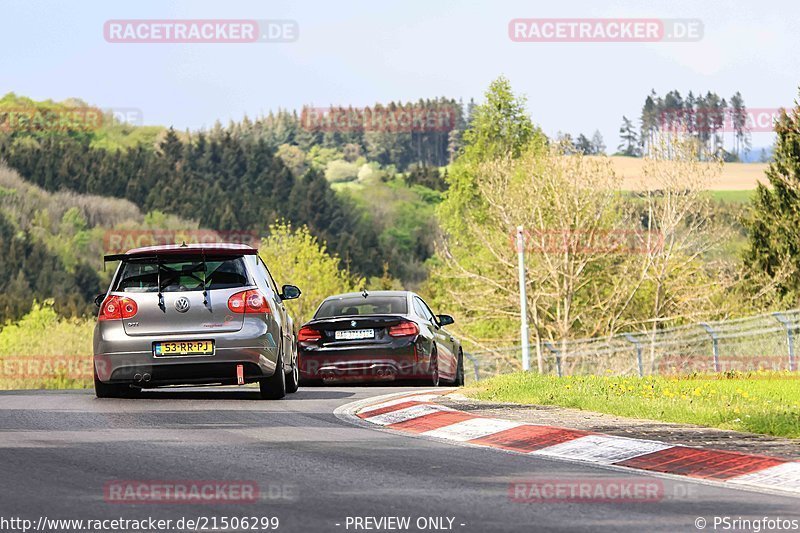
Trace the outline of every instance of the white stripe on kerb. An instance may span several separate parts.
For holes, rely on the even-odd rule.
[[[440,395],[432,394],[422,394],[418,395],[406,396],[388,401],[377,404],[371,405],[359,411],[360,414],[366,413],[390,406],[413,401],[418,402],[429,402],[440,397]]]
[[[742,475],[728,480],[729,483],[757,486],[767,488],[786,490],[800,493],[800,462],[788,462],[751,473]]]
[[[430,404],[422,404],[374,416],[365,418],[369,422],[384,426],[409,420],[437,412],[444,411],[449,411],[453,410],[443,406]]]
[[[422,435],[440,438],[457,441],[466,441],[482,437],[516,427],[524,424],[508,420],[488,418],[476,418],[459,422],[433,430],[421,433]]]
[[[611,464],[642,455],[673,447],[672,445],[652,441],[597,435],[589,435],[538,450],[530,453],[542,455],[569,459],[604,464]]]

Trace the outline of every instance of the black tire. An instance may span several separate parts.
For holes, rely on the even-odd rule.
[[[456,376],[453,382],[453,386],[460,387],[464,386],[465,382],[464,368],[463,359],[463,354],[460,350],[458,357],[457,364]]]
[[[435,387],[439,386],[441,381],[440,379],[438,367],[438,353],[434,350],[431,356],[431,364],[432,368],[430,378],[428,385]]]
[[[94,374],[94,385],[95,393],[97,398],[122,398],[128,396],[133,396],[130,386],[125,384],[112,384],[100,382],[95,369]]]
[[[293,362],[291,366],[291,372],[287,375],[285,379],[286,383],[286,393],[294,393],[298,391],[299,385],[299,367],[296,355],[293,359]]]
[[[267,400],[276,400],[284,398],[287,392],[286,377],[283,367],[283,359],[281,354],[277,360],[275,372],[271,377],[263,379],[259,381],[260,393],[260,398]]]

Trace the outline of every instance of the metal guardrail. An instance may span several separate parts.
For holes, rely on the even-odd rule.
[[[608,337],[541,342],[539,347],[532,341],[532,369],[537,367],[537,354],[541,354],[545,373],[561,376],[589,374],[634,375],[642,376],[660,374],[762,370],[798,370],[795,349],[795,333],[800,327],[800,308],[787,311],[763,314],[745,318],[700,323],[652,331],[628,332]],[[476,380],[521,369],[522,346],[516,345],[487,351],[473,351],[464,355],[472,362]]]

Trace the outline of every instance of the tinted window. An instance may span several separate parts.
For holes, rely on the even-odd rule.
[[[204,264],[200,259],[172,260],[161,263],[161,273],[155,260],[127,261],[123,263],[119,279],[114,290],[129,292],[157,292],[159,275],[163,292],[201,291],[204,281],[207,290],[243,287],[249,285],[243,257],[229,259],[207,260]]]
[[[263,270],[266,279],[268,283],[276,294],[279,294],[280,292],[277,287],[277,285],[269,270],[263,260],[258,256],[258,261],[260,266]]]
[[[379,314],[408,314],[407,298],[404,296],[369,296],[366,298],[359,296],[355,297],[341,298],[326,300],[317,312],[314,318],[327,318],[341,316],[345,316]]]
[[[433,314],[430,311],[425,303],[419,298],[415,296],[414,301],[414,305],[415,309],[420,316],[428,320],[428,321],[435,322]]]

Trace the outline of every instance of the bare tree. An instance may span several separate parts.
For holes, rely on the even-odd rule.
[[[723,162],[714,154],[698,154],[696,142],[689,134],[659,140],[651,145],[651,150],[644,162],[642,174],[642,189],[645,202],[648,235],[658,239],[642,249],[647,251],[646,283],[652,300],[648,319],[651,335],[667,323],[674,323],[706,314],[712,308],[714,295],[728,287],[732,280],[721,274],[725,271],[708,258],[711,252],[726,239],[726,230],[710,227],[710,197],[706,192],[721,174]],[[656,358],[651,344],[651,365]]]
[[[516,324],[519,310],[516,250],[513,239],[515,228],[521,224],[526,230],[528,315],[540,372],[545,370],[542,342],[558,343],[581,337],[608,336],[630,329],[654,331],[664,324],[714,312],[713,295],[727,285],[719,279],[721,270],[706,257],[725,236],[708,226],[706,186],[719,172],[719,162],[700,162],[696,153],[696,143],[687,137],[673,136],[652,142],[644,173],[648,184],[640,198],[621,191],[621,181],[607,158],[565,153],[563,146],[537,147],[516,158],[508,156],[485,161],[477,167],[476,187],[483,204],[479,216],[464,216],[465,232],[457,237],[445,235],[438,254],[447,277],[442,289],[468,317],[460,331],[469,337],[472,324]],[[459,239],[482,244],[481,262],[458,253]],[[478,345],[489,350],[495,342],[471,338]],[[509,342],[516,329],[505,327]]]

